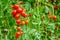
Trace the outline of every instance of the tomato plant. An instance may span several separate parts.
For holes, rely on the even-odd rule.
[[[0,0],[0,40],[60,40],[60,0]]]

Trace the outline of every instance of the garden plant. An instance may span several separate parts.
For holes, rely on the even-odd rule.
[[[60,0],[0,0],[0,40],[60,40]]]

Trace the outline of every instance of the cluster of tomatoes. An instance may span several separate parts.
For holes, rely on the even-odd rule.
[[[56,15],[52,16],[49,11],[48,13],[48,17],[49,15],[50,19],[52,19],[56,20],[57,19]],[[57,4],[53,4],[53,8],[54,6],[54,10],[55,12],[58,8],[58,5]],[[53,3],[55,2],[55,0],[51,0],[52,2]]]
[[[50,12],[48,12],[48,16],[49,18],[54,20],[55,22],[57,18],[56,15],[52,16]],[[44,18],[46,17],[42,16],[42,20],[44,20]]]
[[[50,11],[49,13],[48,11],[48,16],[49,18],[54,20],[54,22],[57,18],[56,15],[52,16]],[[56,10],[57,11],[59,7],[57,4],[53,4],[54,10],[54,15]],[[51,0],[52,3],[56,2],[54,1],[56,0]],[[44,18],[44,16],[42,16],[42,21]]]
[[[56,20],[57,16],[56,18],[56,15],[52,16],[49,11],[48,14],[48,15],[50,19]]]
[[[16,32],[15,37],[15,38],[19,38],[23,33],[23,31],[22,31],[20,26],[22,26],[26,24],[26,25],[29,24],[29,21],[27,20],[24,21],[24,18],[23,21],[21,17],[26,18],[30,15],[26,14],[23,8],[21,8],[21,6],[17,4],[16,4],[12,6],[13,10],[12,13],[12,17],[16,19],[16,24],[18,25],[17,30],[19,32]],[[22,0],[20,3],[21,4],[23,4]]]

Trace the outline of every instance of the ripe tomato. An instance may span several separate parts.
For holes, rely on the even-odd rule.
[[[21,24],[21,20],[19,19],[17,19],[16,22],[16,24],[20,25]]]
[[[20,13],[22,17],[23,16],[25,18],[29,15],[27,14],[23,11],[24,12]]]
[[[29,21],[27,20],[26,19],[25,24],[29,24]]]
[[[18,8],[17,11],[17,13],[22,13],[23,9],[22,11],[22,8]]]
[[[17,14],[15,16],[16,19],[20,18],[20,16],[21,15]]]
[[[15,38],[19,38],[20,34],[20,32],[18,32],[15,34]]]
[[[20,31],[21,31],[21,27],[17,27],[17,30]]]
[[[25,12],[23,11],[24,12],[20,13],[21,16],[25,16]]]
[[[16,10],[13,10],[12,12],[12,16],[15,16],[17,14]]]
[[[20,6],[16,4],[11,7],[14,9],[18,9],[19,7]]]

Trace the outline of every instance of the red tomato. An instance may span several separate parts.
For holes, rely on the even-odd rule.
[[[26,15],[25,14],[24,10],[22,13],[19,14],[22,16]]]
[[[15,38],[19,38],[20,34],[20,32],[18,32],[15,34]]]
[[[23,9],[22,11],[22,8],[18,8],[17,11],[17,13],[22,13]]]
[[[14,9],[18,9],[19,7],[20,6],[16,4],[11,7]]]
[[[16,24],[20,25],[21,24],[21,20],[19,18],[17,21],[16,19]]]
[[[22,17],[23,16],[25,18],[29,15],[27,14],[23,11],[24,12],[20,13]]]
[[[12,13],[13,18],[17,13],[16,10],[13,10]]]
[[[16,19],[20,18],[20,16],[21,15],[17,14],[15,16]]]

